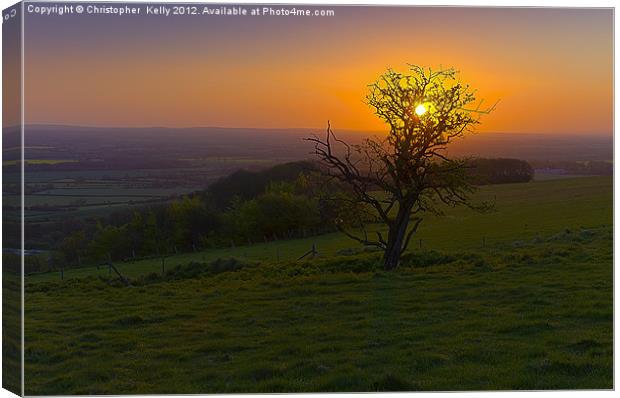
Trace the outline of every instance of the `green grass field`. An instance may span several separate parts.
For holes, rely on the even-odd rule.
[[[380,269],[379,255],[370,252],[338,257],[337,252],[356,245],[336,234],[306,239],[179,255],[168,259],[168,273],[159,276],[159,260],[118,265],[132,281],[131,288],[107,279],[107,270],[91,267],[67,272],[63,282],[56,273],[26,277],[25,372],[27,395],[82,394],[349,391],[529,389],[613,388],[613,284],[612,179],[595,177],[484,187],[479,196],[496,199],[497,212],[480,216],[458,208],[442,218],[428,220],[422,231],[422,249],[415,246],[398,270],[387,274]],[[314,241],[322,257],[300,262],[292,260],[306,251]],[[233,255],[239,259],[213,261]],[[277,250],[281,261],[273,261]]]
[[[78,162],[78,160],[72,159],[27,159],[25,162],[26,165],[30,164],[33,165],[52,165],[66,163],[73,163]],[[8,161],[3,161],[3,165],[6,166],[16,165],[21,162],[18,160],[10,160]]]

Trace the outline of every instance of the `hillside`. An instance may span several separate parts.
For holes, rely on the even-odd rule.
[[[608,225],[612,212],[612,186],[610,177],[584,177],[569,179],[537,181],[528,183],[487,186],[482,187],[477,194],[477,200],[486,200],[495,203],[495,211],[485,214],[479,214],[464,208],[449,209],[444,217],[429,217],[422,225],[416,240],[412,242],[411,249],[416,250],[420,248],[446,251],[478,249],[485,245],[531,239],[539,235],[553,234],[566,229]],[[209,261],[219,258],[236,257],[253,260],[272,261],[297,259],[315,245],[321,256],[328,257],[344,251],[359,250],[359,245],[338,232],[303,239],[285,240],[255,243],[250,245],[208,250],[199,252],[175,255],[165,258],[166,269],[194,261]],[[116,263],[116,267],[125,275],[133,277],[161,271],[161,262],[159,258]],[[94,275],[108,276],[108,267],[90,267],[65,270],[64,277],[68,279]],[[60,274],[55,272],[27,276],[27,281],[34,282],[60,279]],[[456,222],[459,226],[458,232],[453,229]]]
[[[131,288],[94,277],[66,282],[39,283],[27,286],[26,319],[26,376],[29,380],[27,394],[184,393],[314,391],[359,391],[612,388],[612,235],[610,228],[568,231],[508,245],[494,245],[483,250],[442,255],[431,251],[409,256],[400,270],[390,274],[377,269],[377,259],[371,254],[295,263],[224,261],[182,267],[161,275],[135,279]]]
[[[339,234],[200,252],[168,257],[163,275],[159,258],[116,265],[132,284],[128,288],[104,267],[67,270],[63,282],[57,272],[26,276],[26,394],[185,393],[309,391],[360,391],[612,388],[613,251],[611,179],[607,177],[588,177],[482,187],[479,198],[495,198],[497,211],[481,216],[462,209],[450,211],[445,217],[429,219],[420,235],[423,247],[415,244],[394,273],[381,271],[378,253],[366,252]],[[295,260],[315,243],[318,257]]]

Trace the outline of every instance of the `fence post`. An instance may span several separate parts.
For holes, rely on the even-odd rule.
[[[162,273],[162,277],[165,273],[165,258],[163,255],[161,259]]]
[[[422,239],[419,239],[419,248],[422,249]]]

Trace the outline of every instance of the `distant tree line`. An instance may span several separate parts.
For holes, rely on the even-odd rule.
[[[509,183],[528,182],[532,180],[534,176],[534,170],[530,164],[524,160],[503,158],[492,159],[476,158],[469,161],[468,173],[472,179],[474,184],[482,185],[489,184],[500,184]]]
[[[613,163],[608,161],[532,161],[531,164],[533,168],[537,169],[558,171],[566,174],[585,175],[613,175]]]
[[[26,257],[26,273],[109,261],[123,261],[135,258],[155,257],[210,248],[238,246],[267,241],[305,237],[335,231],[335,210],[331,204],[321,199],[323,190],[340,190],[346,193],[346,188],[321,180],[317,165],[311,162],[295,162],[280,165],[258,172],[241,170],[217,181],[206,190],[193,193],[167,203],[154,204],[115,212],[106,217],[93,217],[82,219],[68,219],[58,223],[47,223],[28,225],[29,243],[40,248],[49,247],[53,254],[46,259],[36,256]],[[476,183],[488,184],[529,181],[533,174],[527,162],[511,159],[477,159],[471,161],[470,172]]]

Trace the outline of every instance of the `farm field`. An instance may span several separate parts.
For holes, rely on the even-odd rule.
[[[77,162],[77,160],[71,159],[29,159],[25,161],[25,165],[52,165],[66,163],[72,163]],[[8,161],[3,161],[3,166],[12,165],[17,165],[21,161],[15,160],[10,160]]]
[[[588,228],[609,225],[612,214],[612,180],[610,176],[538,181],[528,183],[487,186],[481,188],[477,195],[478,199],[495,202],[495,212],[480,214],[464,208],[448,209],[446,216],[429,218],[421,225],[418,238],[411,244],[410,250],[438,250],[443,251],[474,250],[495,244],[532,239],[539,235],[555,234],[568,229]],[[359,249],[360,245],[339,233],[332,233],[308,238],[255,244],[233,248],[213,249],[170,256],[164,261],[166,269],[193,261],[209,261],[219,258],[236,257],[253,260],[268,261],[290,261],[300,257],[315,245],[320,256],[329,257],[342,252]],[[115,264],[123,275],[133,277],[161,271],[161,260],[157,258]],[[95,275],[108,276],[108,267],[90,267],[66,270],[63,276],[67,279]],[[28,282],[59,280],[61,275],[57,272],[26,276]]]
[[[189,166],[166,169],[115,169],[93,170],[61,170],[57,171],[41,170],[27,172],[25,182],[25,217],[30,222],[46,222],[93,216],[105,216],[115,211],[132,206],[166,202],[177,196],[201,190],[219,178],[243,166],[251,169],[265,167],[273,164],[274,160],[242,157],[223,157],[178,159]],[[64,163],[60,160],[45,162],[33,160],[27,161],[33,165],[54,165]],[[7,200],[19,200],[19,196],[15,191],[12,195],[4,195]],[[20,176],[16,174],[11,175],[15,178]]]
[[[444,255],[437,252],[423,252],[408,256],[396,272],[381,272],[377,255],[365,254],[301,262],[259,263],[229,260],[180,267],[161,277],[156,275],[134,279],[132,288],[93,277],[62,282],[27,282],[25,340],[27,394],[217,393],[222,392],[351,391],[613,388],[612,306],[612,228],[603,227],[556,234],[514,244],[495,244],[487,248]]]

